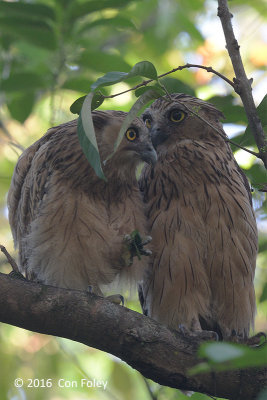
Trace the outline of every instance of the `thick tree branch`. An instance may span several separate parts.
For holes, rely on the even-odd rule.
[[[240,47],[235,37],[231,21],[232,15],[229,10],[227,0],[218,0],[218,15],[220,19],[226,40],[227,48],[234,70],[236,78],[234,78],[235,90],[240,96],[243,103],[248,120],[249,125],[254,136],[259,152],[259,156],[262,160],[267,170],[267,139],[265,136],[261,122],[257,114],[256,107],[253,99],[251,85],[252,81],[247,78],[240,53],[239,48]]]
[[[0,273],[0,321],[40,333],[53,335],[67,338],[110,353],[120,358],[139,371],[146,377],[152,379],[160,384],[180,389],[196,391],[233,400],[243,399],[245,393],[246,400],[256,399],[257,395],[267,382],[267,368],[197,375],[191,377],[187,375],[187,370],[199,362],[196,356],[196,352],[200,342],[197,338],[193,340],[182,336],[177,332],[170,330],[151,319],[128,309],[111,303],[105,299],[85,292],[56,288],[17,279]]]

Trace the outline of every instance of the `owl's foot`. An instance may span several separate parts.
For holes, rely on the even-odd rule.
[[[219,340],[219,337],[217,333],[213,331],[203,330],[190,330],[182,324],[181,323],[178,327],[178,332],[182,333],[184,335],[183,336],[194,339],[198,339],[202,341],[208,340],[217,341]]]
[[[116,304],[124,306],[124,298],[122,295],[118,294],[116,294],[108,296],[105,297],[98,286],[89,285],[87,288],[87,292],[91,294],[95,294],[97,295],[105,298],[111,302],[115,304]]]
[[[149,243],[153,239],[149,236],[145,236],[142,238],[140,234],[137,230],[134,230],[130,235],[128,234],[124,236],[123,243],[123,248],[122,257],[126,265],[130,266],[133,262],[133,257],[137,256],[140,261],[142,255],[149,256],[153,253],[149,250],[144,248],[145,245]]]
[[[260,332],[257,334],[249,338],[241,334],[237,334],[235,330],[233,330],[231,335],[229,338],[225,338],[225,340],[228,340],[232,342],[243,344],[247,345],[251,347],[256,347],[266,343],[267,339],[267,337],[265,333],[264,332]]]

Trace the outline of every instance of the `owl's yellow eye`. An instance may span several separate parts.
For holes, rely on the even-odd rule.
[[[185,113],[182,111],[178,110],[175,110],[171,111],[170,115],[170,119],[172,122],[176,122],[177,123],[182,121],[185,117]]]
[[[137,133],[133,128],[129,128],[126,132],[125,134],[126,138],[130,141],[134,141],[137,137]]]
[[[150,129],[152,124],[151,125],[151,120],[148,118],[147,117],[144,121],[145,124],[148,129]]]

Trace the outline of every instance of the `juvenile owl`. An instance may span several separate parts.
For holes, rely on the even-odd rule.
[[[21,272],[25,272],[28,279],[55,286],[83,290],[90,286],[96,294],[101,294],[101,286],[111,283],[117,276],[125,276],[136,281],[147,263],[143,258],[140,262],[135,258],[131,266],[131,254],[128,241],[123,239],[136,229],[144,236],[147,232],[146,220],[135,174],[137,165],[142,161],[154,163],[156,159],[156,153],[152,145],[147,129],[141,120],[135,119],[127,130],[117,152],[103,167],[107,182],[98,178],[83,153],[78,141],[76,120],[52,128],[39,140],[27,149],[21,155],[15,168],[8,196],[9,219],[15,244],[19,251],[19,267]],[[113,150],[114,143],[126,113],[117,111],[94,111],[92,115],[101,159],[105,160]]]
[[[145,166],[140,182],[140,187],[143,192],[150,233],[153,238],[152,254],[150,273],[144,275],[140,296],[144,312],[159,321],[173,328],[177,329],[182,326],[190,330],[215,330],[221,338],[229,338],[233,335],[243,338],[248,336],[254,321],[255,309],[255,297],[253,283],[257,251],[257,230],[249,184],[244,174],[237,165],[219,119],[224,116],[213,105],[185,94],[174,94],[157,100],[143,113],[143,120],[150,130],[153,144],[157,151],[158,161],[154,167]]]

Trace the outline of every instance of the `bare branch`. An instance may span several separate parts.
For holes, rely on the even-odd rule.
[[[14,272],[19,273],[19,269],[15,261],[3,245],[0,245],[0,249],[4,254],[6,257],[8,262],[12,268],[12,269]]]
[[[195,64],[190,64],[188,63],[186,64],[173,69],[172,70],[158,76],[158,79],[178,71],[180,71],[187,68],[198,68],[203,69],[214,74],[218,76],[229,84],[235,89],[235,85],[234,82],[233,82],[223,75],[215,70],[211,67]],[[103,95],[104,98],[113,98],[131,91],[133,91],[141,87],[146,86],[150,83],[154,81],[153,79],[148,79],[150,80],[145,80],[143,81],[139,84],[127,90],[112,95],[106,96]]]
[[[235,37],[231,21],[232,15],[229,10],[227,0],[218,0],[218,15],[221,21],[221,22],[225,37],[227,46],[227,50],[231,59],[234,70],[236,76],[233,80],[235,84],[235,90],[240,96],[243,103],[250,127],[254,136],[259,152],[259,156],[262,160],[267,170],[267,139],[265,136],[261,122],[257,114],[256,107],[253,98],[251,85],[253,80],[247,78],[239,50],[240,47]]]
[[[146,377],[164,385],[185,390],[192,390],[234,400],[240,400],[244,398],[242,393],[246,393],[246,400],[254,400],[266,383],[267,377],[267,368],[256,369],[252,368],[246,370],[205,374],[190,376],[186,372],[200,361],[196,358],[196,352],[200,342],[197,335],[193,339],[173,331],[149,318],[126,308],[111,303],[106,299],[81,291],[62,289],[21,280],[0,273],[0,321],[44,334],[48,334],[67,338],[110,353],[120,358],[139,371]]]
[[[203,69],[214,74],[218,76],[229,84],[237,91],[237,86],[235,82],[233,82],[223,75],[211,67],[195,64],[190,64],[186,63],[188,64],[172,69],[172,70],[158,76],[158,78],[161,78],[168,75],[178,71],[180,71],[186,68],[198,68]],[[262,152],[257,153],[246,148],[226,138],[214,127],[205,120],[191,110],[189,110],[193,113],[214,129],[222,136],[223,136],[224,140],[241,149],[253,155],[258,158],[262,159]],[[153,79],[148,79],[150,80],[145,80],[139,84],[127,90],[112,95],[106,96],[103,95],[104,98],[113,98],[131,91],[133,91],[141,87],[146,86],[150,83],[153,82]]]

